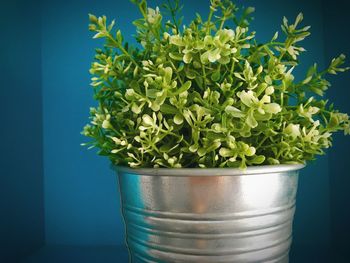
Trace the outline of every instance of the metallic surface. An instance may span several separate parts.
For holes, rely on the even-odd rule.
[[[263,262],[288,262],[288,255],[292,237],[292,224],[295,207],[295,201],[298,179],[298,171],[304,165],[276,165],[272,166],[249,167],[245,171],[228,168],[218,169],[214,168],[210,169],[193,168],[185,169],[133,169],[122,167],[117,167],[121,195],[123,216],[125,221],[127,237],[127,244],[130,252],[131,262],[135,263],[164,262],[190,263]]]

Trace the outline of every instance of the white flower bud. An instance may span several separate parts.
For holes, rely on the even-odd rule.
[[[297,137],[301,135],[300,130],[300,125],[298,124],[289,124],[288,126],[284,128],[284,133],[285,133],[291,136],[295,139]]]
[[[268,86],[265,91],[266,96],[267,95],[270,95],[274,93],[274,87],[272,86]]]
[[[105,119],[107,120],[104,120],[102,124],[102,128],[107,129],[113,128],[112,127],[112,126],[109,121],[110,120]]]

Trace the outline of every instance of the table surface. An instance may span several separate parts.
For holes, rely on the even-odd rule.
[[[60,263],[73,262],[96,263],[128,263],[128,253],[125,246],[101,246],[97,247],[77,246],[45,246],[27,258],[22,260],[21,263]],[[338,253],[332,252],[325,248],[295,247],[293,247],[290,256],[290,263],[310,263],[314,262],[321,263],[348,263],[350,262],[349,258],[342,256]]]

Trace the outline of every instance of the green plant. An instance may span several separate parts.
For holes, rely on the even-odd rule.
[[[248,27],[254,8],[239,9],[229,0],[211,0],[208,18],[205,22],[198,13],[189,26],[182,26],[178,14],[182,7],[176,2],[172,6],[170,1],[162,6],[171,19],[163,23],[164,18],[158,9],[147,8],[146,0],[133,0],[143,17],[133,22],[137,30],[136,38],[141,47],[130,46],[124,42],[121,31],[113,31],[114,21],[107,25],[106,16],[98,17],[90,15],[90,30],[95,32],[94,38],[106,39],[103,49],[96,49],[96,55],[90,71],[92,75],[92,84],[99,106],[90,110],[91,124],[84,127],[83,134],[93,139],[88,145],[99,148],[99,154],[108,156],[114,164],[136,167],[239,167],[243,169],[248,165],[291,163],[302,163],[324,153],[324,149],[331,146],[331,133],[341,130],[346,134],[350,133],[348,115],[337,111],[322,98],[330,83],[324,78],[328,74],[334,74],[350,69],[342,67],[346,56],[342,55],[332,60],[328,68],[319,72],[316,64],[310,67],[303,80],[295,82],[292,71],[298,64],[298,57],[304,50],[298,43],[309,35],[309,27],[299,27],[303,17],[300,13],[292,25],[284,17],[282,28],[284,36],[281,41],[277,31],[268,43],[260,43],[255,40],[255,32],[248,31]]]

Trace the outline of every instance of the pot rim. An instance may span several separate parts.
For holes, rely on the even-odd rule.
[[[159,176],[176,176],[180,177],[199,176],[239,176],[243,175],[266,174],[277,173],[295,171],[300,170],[306,166],[303,164],[280,164],[276,165],[249,166],[244,170],[237,168],[132,168],[124,166],[119,166],[111,165],[112,169],[117,172],[140,175]]]

